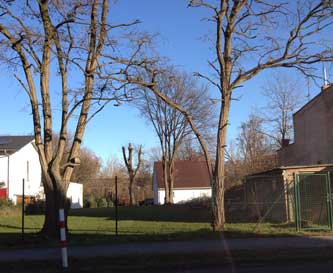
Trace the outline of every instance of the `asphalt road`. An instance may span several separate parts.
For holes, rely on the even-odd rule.
[[[190,241],[168,242],[135,243],[127,244],[102,245],[98,246],[77,246],[69,248],[69,256],[76,258],[103,257],[148,254],[193,253],[227,251],[244,250],[262,250],[260,251],[275,249],[273,250],[284,249],[312,249],[329,247],[333,248],[333,237],[294,237],[262,238],[235,239],[219,240],[200,240]],[[0,250],[0,262],[27,260],[31,261],[36,260],[47,260],[60,259],[60,249],[55,248],[37,249],[20,249]]]
[[[292,262],[274,264],[270,263],[262,264],[255,264],[235,266],[225,265],[211,267],[199,268],[188,268],[180,269],[175,271],[165,272],[166,273],[333,273],[333,261],[322,262],[320,263],[308,261],[309,262],[304,262],[290,263]]]

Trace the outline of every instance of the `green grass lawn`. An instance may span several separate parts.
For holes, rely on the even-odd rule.
[[[115,210],[111,208],[85,209],[71,210],[68,220],[70,235],[69,242],[74,245],[79,244],[92,244],[122,242],[143,241],[168,240],[208,239],[221,238],[221,233],[212,231],[210,225],[210,213],[207,209],[201,208],[193,208],[177,206],[172,207],[154,206],[149,207],[119,207],[118,237],[115,236]],[[21,220],[20,209],[0,215],[0,247],[10,247],[30,244],[35,245],[44,245],[43,240],[36,235],[42,226],[44,216],[40,215],[31,215],[25,217],[25,223],[26,241],[22,244],[21,235]],[[294,226],[290,225],[267,223],[262,223],[258,225],[255,223],[227,223],[223,236],[230,238],[238,237],[291,236],[305,235],[309,233],[296,233]],[[317,232],[310,235],[318,235],[323,233]]]

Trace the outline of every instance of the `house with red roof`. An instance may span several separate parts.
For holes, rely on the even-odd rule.
[[[180,160],[174,163],[174,188],[173,195],[174,203],[179,203],[190,200],[194,198],[205,197],[211,197],[211,188],[209,174],[205,161]],[[154,204],[164,204],[165,194],[165,189],[163,175],[163,169],[161,160],[154,163],[153,176],[153,184]]]

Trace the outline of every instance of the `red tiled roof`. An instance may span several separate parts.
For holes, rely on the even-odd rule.
[[[207,168],[205,161],[195,161],[186,160],[182,161],[175,161],[175,172],[174,170],[175,177],[174,184],[174,188],[205,188],[210,187],[210,180]],[[156,175],[158,188],[164,188],[163,173],[162,164],[161,160],[154,163],[154,174]]]

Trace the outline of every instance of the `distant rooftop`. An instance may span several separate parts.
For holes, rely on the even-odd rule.
[[[210,179],[207,166],[205,161],[178,160],[180,161],[175,161],[174,170],[174,188],[210,188]],[[158,161],[154,163],[154,171],[156,175],[157,182],[158,188],[164,189],[163,170],[162,166],[162,162]]]
[[[17,151],[29,143],[34,140],[34,136],[30,135],[26,136],[11,136],[8,135],[4,136],[0,136],[0,154],[5,154],[5,152],[9,154],[15,153]]]

